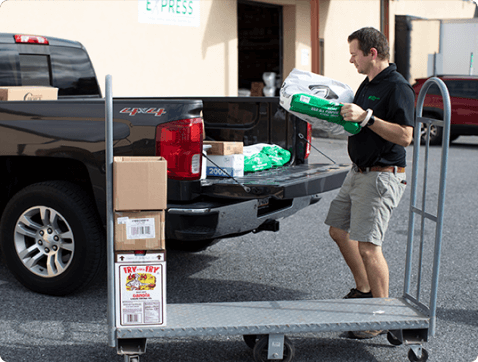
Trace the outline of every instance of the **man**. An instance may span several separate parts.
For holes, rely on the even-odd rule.
[[[361,132],[348,138],[348,150],[353,166],[336,198],[332,201],[325,223],[330,226],[329,233],[338,246],[354,277],[356,286],[344,298],[388,298],[389,286],[389,275],[388,266],[382,252],[382,244],[392,211],[398,204],[404,192],[406,183],[405,178],[406,155],[405,148],[412,142],[414,121],[414,92],[411,86],[396,70],[395,64],[389,63],[389,47],[385,36],[374,28],[363,28],[351,34],[348,38],[351,61],[359,73],[367,76],[356,92],[353,103],[343,105],[341,113],[345,121],[359,122],[362,126]],[[381,331],[353,332],[355,338],[371,338],[381,333]]]

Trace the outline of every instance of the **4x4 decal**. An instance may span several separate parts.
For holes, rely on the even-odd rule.
[[[124,108],[119,112],[122,114],[129,114],[130,116],[134,116],[137,114],[153,114],[156,116],[161,116],[161,115],[166,113],[165,109],[163,108]]]

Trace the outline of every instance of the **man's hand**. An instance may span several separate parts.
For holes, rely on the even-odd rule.
[[[365,120],[366,114],[367,116],[367,111],[364,110],[359,106],[355,104],[351,103],[345,103],[342,107],[341,112],[341,116],[343,117],[345,121],[356,122],[360,123]]]
[[[407,147],[411,142],[413,138],[413,127],[390,123],[375,116],[375,123],[369,128],[386,140]],[[341,115],[345,121],[350,121],[360,123],[364,121],[367,114],[361,107],[355,104],[346,103],[342,106]]]

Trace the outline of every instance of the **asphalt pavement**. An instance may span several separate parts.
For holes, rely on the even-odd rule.
[[[167,303],[339,299],[354,286],[351,276],[336,247],[328,235],[328,229],[323,223],[329,204],[337,192],[333,191],[324,195],[321,201],[281,221],[279,233],[265,232],[224,240],[199,253],[167,252]],[[100,276],[94,285],[79,293],[66,297],[53,297],[32,293],[19,285],[4,265],[0,262],[0,360],[7,362],[124,361],[107,343],[107,293],[106,276]],[[474,362],[478,356],[478,311],[477,294],[478,272],[476,240],[476,206],[478,202],[478,137],[461,137],[450,147],[442,254],[438,298],[436,335],[423,345],[429,353],[429,361]],[[385,335],[369,340],[350,340],[343,332],[288,335],[296,349],[295,362],[313,361],[330,362],[408,361],[408,347],[389,345]],[[149,339],[145,355],[141,355],[141,361],[232,361],[236,362],[253,361],[252,353],[239,335],[232,336]],[[403,294],[405,252],[408,230],[409,189],[392,217],[384,248],[390,271],[390,296],[399,297]],[[315,138],[312,144],[339,163],[349,163],[344,139]],[[432,209],[437,192],[438,166],[433,163],[429,168],[429,204]],[[430,258],[431,241],[427,241],[424,256],[423,295],[429,290]],[[430,147],[430,163],[439,160],[441,148]],[[328,162],[317,151],[313,150],[310,162]],[[433,232],[433,226],[426,226],[425,241]],[[411,166],[413,145],[408,150],[408,159]],[[411,167],[407,167],[407,176],[411,178]]]

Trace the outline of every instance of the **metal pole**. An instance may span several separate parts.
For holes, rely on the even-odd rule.
[[[470,69],[469,74],[470,76],[473,75],[473,58],[474,54],[475,53],[471,52],[470,61]]]
[[[418,268],[417,287],[416,297],[417,301],[420,301],[421,287],[421,283],[423,267],[423,262],[425,235],[425,222],[426,204],[428,172],[429,156],[429,141],[427,141],[425,148],[424,168],[423,183],[422,195],[421,218],[420,241]],[[431,124],[429,124],[427,128],[427,140],[430,140],[430,134]]]
[[[444,108],[444,115],[443,119],[444,123],[442,143],[443,145],[442,151],[441,166],[440,180],[438,200],[438,204],[435,247],[433,271],[430,306],[431,315],[430,326],[430,334],[434,337],[436,329],[436,312],[438,288],[440,264],[440,259],[442,244],[442,232],[443,226],[446,186],[447,164],[448,158],[450,131],[451,115],[451,103],[449,93],[447,88],[443,81],[437,79],[436,82],[439,86],[442,95]]]
[[[426,94],[430,86],[434,83],[439,87],[443,99],[444,109],[444,116],[443,120],[439,126],[443,126],[442,151],[439,192],[438,199],[438,210],[436,220],[435,242],[432,281],[430,296],[429,313],[430,320],[429,335],[434,336],[436,328],[436,311],[441,251],[444,213],[447,166],[450,133],[451,107],[449,93],[444,82],[438,78],[433,77],[425,82],[418,96],[416,113],[417,121],[422,117],[423,107]],[[409,233],[408,237],[407,254],[404,294],[407,295],[410,288],[411,266],[413,239],[414,232],[413,230],[414,212],[419,211],[422,216],[422,235],[423,233],[423,217],[426,215],[425,210],[415,210],[416,194],[416,183],[418,172],[418,150],[420,146],[420,122],[416,122],[415,128],[414,161],[412,183],[412,189],[410,205]],[[421,274],[417,282],[420,283]],[[426,194],[426,188],[422,191]],[[428,133],[428,140],[431,135]],[[426,207],[423,202],[422,207]],[[427,145],[427,154],[428,152],[428,143]],[[426,185],[426,176],[424,182]]]
[[[105,161],[106,165],[106,179],[107,235],[107,256],[108,304],[107,310],[108,332],[108,343],[110,347],[116,347],[115,324],[115,308],[114,267],[114,224],[113,201],[113,109],[112,86],[112,76],[107,74],[106,79],[105,108],[105,137],[106,157]]]
[[[405,270],[404,293],[404,297],[410,293],[411,282],[413,249],[415,222],[415,214],[414,210],[416,205],[417,191],[417,185],[420,151],[420,133],[421,123],[416,120],[414,131],[414,144],[412,169],[410,203],[408,233],[407,243],[406,262]],[[417,117],[421,117],[421,113],[417,113]]]

